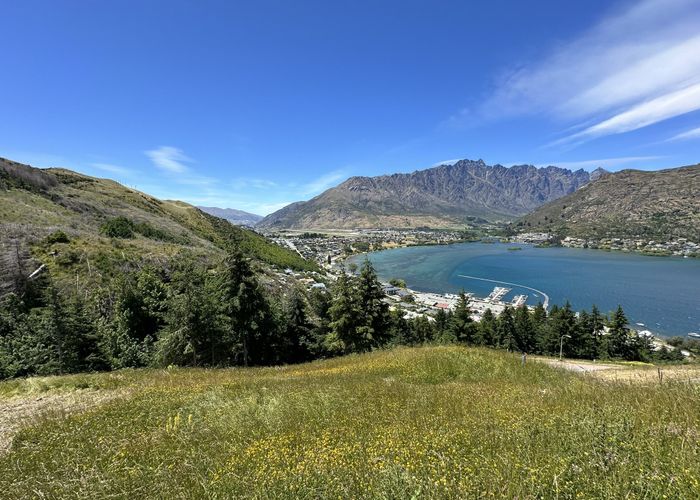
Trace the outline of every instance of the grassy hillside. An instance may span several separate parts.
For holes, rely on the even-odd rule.
[[[668,241],[674,238],[686,238],[696,242],[700,242],[700,205],[698,198],[700,191],[700,165],[658,171],[626,170],[612,174],[604,175],[595,181],[573,193],[549,203],[522,218],[515,226],[522,231],[548,231],[562,235],[589,238],[641,238],[649,240]]]
[[[491,497],[522,498],[694,498],[700,488],[700,386],[687,381],[636,384],[602,381],[551,368],[544,363],[529,362],[524,368],[516,356],[496,351],[455,347],[435,347],[393,350],[281,368],[211,370],[189,369],[124,371],[114,373],[19,380],[0,383],[0,409],[7,428],[13,428],[12,413],[19,411],[25,427],[16,434],[10,450],[0,456],[0,490],[6,498],[42,497],[117,498],[280,498],[299,497],[460,498]],[[28,407],[50,400],[53,411],[29,424]]]
[[[0,158],[0,234],[3,242],[18,240],[31,246],[36,257],[49,266],[54,276],[70,276],[73,280],[76,274],[109,277],[120,267],[143,261],[166,261],[183,250],[191,251],[205,260],[220,257],[229,249],[236,247],[264,264],[312,271],[317,267],[288,249],[277,246],[256,233],[234,226],[222,219],[209,215],[186,203],[160,200],[110,180],[93,178],[63,169],[41,170]],[[135,228],[133,237],[122,239],[109,238],[101,229],[105,223],[118,217],[124,217],[133,223]],[[67,240],[46,242],[45,238],[59,229],[68,235]]]

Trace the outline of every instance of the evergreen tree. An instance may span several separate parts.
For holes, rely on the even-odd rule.
[[[429,320],[426,316],[419,316],[409,322],[409,328],[411,332],[412,344],[423,344],[432,341],[435,337],[434,321]]]
[[[630,331],[627,326],[628,321],[622,308],[619,304],[618,307],[611,317],[609,323],[608,352],[609,356],[613,358],[628,358],[631,353]]]
[[[310,311],[313,317],[311,333],[307,340],[307,349],[314,358],[325,356],[327,353],[325,341],[330,331],[330,320],[329,311],[331,304],[331,295],[327,290],[312,289],[309,295],[309,299]]]
[[[538,328],[536,341],[538,342],[536,352],[547,355],[554,355],[559,353],[560,341],[560,334],[557,325],[560,309],[555,303],[547,315],[544,324]],[[534,313],[532,317],[537,317]]]
[[[531,319],[531,315],[529,309],[525,306],[516,308],[514,321],[515,325],[515,342],[518,350],[525,353],[529,353],[533,352],[535,345],[535,339],[533,323]]]
[[[512,307],[506,306],[501,314],[499,315],[497,323],[497,331],[498,345],[509,351],[513,351],[517,349],[515,320],[514,319]]]
[[[550,344],[550,350],[549,354],[559,354],[561,347],[565,356],[576,356],[576,340],[578,337],[577,333],[576,316],[571,307],[570,303],[567,301],[563,307],[554,309],[550,315],[548,321]]]
[[[435,316],[434,334],[433,339],[440,343],[448,343],[456,341],[450,332],[451,314],[452,313],[439,308]]]
[[[533,340],[534,344],[533,348],[533,352],[540,353],[544,353],[543,347],[547,342],[547,323],[548,315],[546,310],[540,301],[535,307],[531,315],[531,322],[533,330]]]
[[[370,261],[365,259],[356,283],[357,304],[361,314],[356,332],[357,336],[356,346],[361,351],[367,351],[375,347],[385,344],[390,339],[390,321],[388,307],[384,300],[385,296],[375,271]]]
[[[469,300],[465,293],[461,291],[457,304],[452,314],[450,322],[450,327],[451,335],[456,341],[469,344],[474,342],[476,328],[471,316],[472,312],[469,306]]]
[[[593,358],[602,358],[606,356],[607,352],[607,346],[603,343],[604,327],[604,318],[595,304],[593,305],[589,316],[590,326],[590,331],[592,339],[591,344],[591,353]]]
[[[352,289],[352,281],[344,272],[338,279],[333,288],[333,300],[328,312],[330,321],[329,326],[329,333],[326,340],[326,348],[331,352],[342,354],[353,352],[360,349],[357,337],[357,330],[361,313],[358,303]]]
[[[165,326],[158,340],[156,348],[156,364],[163,366],[174,364],[196,366],[209,364],[212,358],[211,348],[221,334],[216,321],[216,312],[212,287],[209,287],[204,270],[191,259],[185,258],[177,264],[173,273],[167,305],[167,310],[164,316]]]
[[[300,291],[295,289],[292,292],[286,302],[285,317],[282,342],[280,344],[279,349],[282,360],[286,362],[302,362],[310,359],[310,347],[313,343],[311,338],[313,329],[313,325],[309,319],[307,312],[307,305],[303,295]]]
[[[497,346],[497,319],[489,307],[483,314],[482,318],[478,325],[476,333],[475,343],[479,345],[492,346]]]
[[[212,365],[228,363],[240,357],[243,365],[247,366],[252,362],[259,363],[266,357],[265,342],[270,340],[274,332],[270,331],[271,323],[271,311],[248,261],[237,251],[227,257],[220,267],[218,275],[218,291],[225,332],[220,342],[212,339],[211,353],[212,357],[211,361]]]

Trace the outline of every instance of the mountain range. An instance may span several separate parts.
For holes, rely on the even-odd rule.
[[[453,164],[440,166],[407,174],[397,174],[374,177],[354,177],[308,201],[294,203],[264,218],[256,227],[266,229],[325,229],[447,227],[457,227],[463,225],[467,219],[476,217],[491,220],[511,220],[528,213],[544,204],[574,192],[591,181],[591,174],[583,170],[573,171],[553,166],[538,168],[532,165],[517,165],[510,167],[486,164],[482,161],[461,160]]]
[[[228,208],[209,207],[203,206],[198,206],[197,208],[208,214],[227,220],[233,224],[253,227],[264,218],[262,216],[240,210]]]

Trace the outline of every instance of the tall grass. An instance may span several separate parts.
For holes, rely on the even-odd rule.
[[[128,386],[130,395],[83,413],[42,422],[19,433],[10,452],[0,459],[0,495],[10,498],[43,497],[202,498],[374,497],[387,498],[429,497],[694,498],[700,491],[700,388],[688,383],[637,385],[595,381],[532,362],[523,367],[517,357],[495,351],[457,347],[431,347],[387,351],[281,368],[212,370],[189,369],[129,371],[112,374],[53,378],[48,390],[69,390],[79,382],[101,390]],[[19,395],[33,391],[28,382],[11,382],[9,386],[0,385],[0,393]]]

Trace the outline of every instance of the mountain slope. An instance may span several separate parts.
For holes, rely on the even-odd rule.
[[[272,229],[289,228],[358,228],[387,227],[406,228],[424,226],[453,226],[462,224],[468,215],[492,219],[510,219],[524,214],[545,203],[570,193],[589,182],[589,174],[582,170],[574,172],[556,167],[538,168],[531,165],[519,165],[508,168],[498,165],[490,166],[481,161],[462,160],[452,165],[444,165],[408,174],[398,174],[376,177],[353,177],[307,202],[294,203],[268,216],[259,223],[259,227]]]
[[[236,209],[212,207],[201,206],[197,206],[197,208],[208,214],[227,220],[231,223],[237,225],[253,226],[263,219],[262,216]]]
[[[304,260],[298,254],[274,244],[258,234],[235,226],[183,202],[159,200],[110,180],[93,178],[65,169],[39,169],[0,158],[0,265],[4,260],[17,261],[11,254],[30,251],[35,259],[48,266],[56,277],[91,276],[94,280],[107,279],[123,267],[137,267],[149,262],[162,264],[185,250],[204,260],[214,260],[224,255],[228,250],[236,248],[265,266],[291,267],[298,269],[316,269],[315,264]],[[105,235],[105,224],[111,223],[131,225],[131,237],[117,238]]]
[[[613,174],[607,174],[574,193],[543,206],[520,220],[516,226],[521,229],[555,232],[563,236],[573,236],[591,238],[616,237],[637,237],[666,241],[671,238],[684,237],[696,242],[700,241],[700,165],[657,171],[624,170]]]

